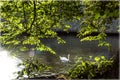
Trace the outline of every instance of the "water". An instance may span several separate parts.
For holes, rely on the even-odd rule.
[[[63,56],[67,57],[68,54],[70,54],[70,59],[72,59],[76,56],[86,57],[91,55],[94,56],[104,55],[105,56],[108,58],[110,58],[112,56],[109,50],[105,47],[98,47],[97,44],[97,42],[95,41],[88,42],[90,41],[83,42],[81,43],[79,39],[73,36],[62,36],[63,39],[67,42],[66,44],[62,44],[58,45],[56,40],[52,40],[51,38],[51,40],[47,39],[48,40],[44,41],[46,45],[50,46],[52,48],[56,51],[59,56]],[[111,43],[112,47],[111,48],[112,50],[120,48],[119,47],[119,38],[116,36],[109,36],[107,39],[107,41]]]
[[[97,42],[95,41],[88,42],[90,41],[83,42],[81,43],[79,39],[74,36],[69,35],[67,36],[60,36],[68,43],[64,44],[60,44],[60,46],[57,42],[57,40],[53,39],[46,39],[42,40],[46,45],[50,47],[54,50],[56,51],[56,55],[53,55],[46,52],[42,53],[41,51],[35,51],[34,57],[38,57],[36,58],[40,59],[41,62],[46,64],[49,65],[53,66],[55,69],[55,70],[59,71],[60,67],[63,67],[64,66],[64,62],[63,64],[62,62],[63,66],[61,64],[62,61],[60,61],[60,56],[68,58],[66,57],[69,55],[70,55],[69,57],[70,61],[75,62],[76,58],[76,57],[80,57],[87,58],[90,56],[94,56],[92,57],[99,56],[104,56],[108,59],[112,57],[113,55],[113,53],[111,53],[111,50],[120,50],[118,49],[119,47],[119,37],[115,35],[116,36],[109,36],[107,39],[107,41],[111,43],[112,46],[110,51],[109,49],[108,51],[107,47],[98,47],[97,44]],[[32,52],[30,52],[27,53],[19,54],[19,57],[23,59],[29,57],[27,56],[34,55],[30,53]]]
[[[40,51],[31,51],[23,53],[19,53],[17,56],[17,57],[10,56],[10,52],[5,50],[1,48],[0,49],[0,66],[1,64],[0,69],[0,80],[10,80],[16,77],[18,75],[13,75],[13,73],[22,69],[23,68],[18,68],[17,65],[18,64],[22,62],[22,60],[27,59],[25,58],[33,57],[33,56],[39,59],[41,62],[54,67],[54,71],[59,72],[60,72],[62,68],[62,70],[67,70],[69,66],[70,65],[66,65],[70,63],[64,63],[60,60],[60,56],[68,58],[67,57],[68,53],[70,55],[69,58],[71,62],[74,62],[76,57],[84,57],[84,58],[89,56],[93,56],[93,57],[102,55],[103,57],[103,55],[109,59],[111,56],[112,58],[113,53],[110,52],[112,51],[110,51],[105,47],[99,47],[97,46],[97,42],[94,41],[90,42],[89,41],[80,43],[79,39],[73,36],[62,36],[63,39],[67,42],[66,44],[62,44],[58,45],[57,42],[57,40],[53,39],[46,39],[42,41],[48,46],[55,50],[57,54],[55,55],[54,55],[47,53],[43,53]],[[111,49],[114,50],[120,50],[118,49],[119,47],[119,38],[116,36],[110,36],[106,39],[111,43],[112,47]]]

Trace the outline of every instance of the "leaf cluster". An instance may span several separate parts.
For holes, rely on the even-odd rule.
[[[32,78],[39,77],[41,74],[42,73],[47,70],[50,70],[51,68],[51,67],[41,63],[38,59],[34,58],[28,58],[30,59],[25,59],[27,60],[23,61],[23,63],[18,64],[18,68],[19,67],[23,66],[24,68],[20,71],[17,72],[18,76],[17,77],[18,79],[25,76],[25,74],[28,78]]]
[[[106,24],[111,23],[111,22],[113,19],[117,19],[119,16],[119,2],[117,1],[70,1],[62,1],[46,0],[48,1],[29,0],[25,1],[23,0],[17,1],[19,0],[15,0],[11,1],[1,1],[2,6],[1,7],[1,17],[3,20],[2,22],[1,20],[0,34],[1,32],[0,40],[1,44],[5,46],[10,49],[16,48],[14,49],[17,50],[17,49],[21,51],[29,50],[29,47],[27,46],[32,46],[32,50],[48,51],[54,54],[55,54],[55,51],[45,45],[41,40],[41,39],[50,38],[48,39],[53,38],[57,39],[58,43],[65,43],[65,41],[61,38],[59,37],[57,31],[56,33],[56,29],[62,29],[63,31],[67,31],[72,27],[67,23],[75,20],[81,20],[80,25],[81,23],[77,37],[82,41],[91,41],[96,40],[99,42],[98,46],[105,46],[110,47],[110,44],[106,42],[106,36],[105,30],[110,26],[106,26]],[[98,32],[99,34],[95,36],[94,36],[90,34],[95,33]]]
[[[113,61],[112,58],[109,60],[107,60],[104,56],[96,57],[95,57],[93,62],[92,57],[91,55],[89,59],[90,60],[83,60],[82,57],[78,58],[76,62],[75,66],[68,71],[68,75],[70,79],[93,79],[100,78],[104,78],[105,77],[101,77],[104,76],[104,73],[111,69]]]
[[[81,23],[82,26],[81,27],[77,36],[82,40],[80,41],[92,41],[94,40],[99,41],[98,46],[108,46],[106,47],[110,48],[110,44],[107,42],[106,41],[106,36],[107,36],[105,32],[107,28],[108,30],[109,26],[105,25],[111,23],[113,19],[118,19],[119,15],[118,16],[119,10],[118,11],[119,7],[119,2],[117,1],[94,1],[86,0],[88,1],[83,1],[83,4],[86,6],[82,9],[84,9],[83,16],[84,14],[84,17]],[[89,35],[93,33],[99,33],[98,35],[94,35],[90,36],[92,35]],[[112,11],[115,10],[114,12]]]

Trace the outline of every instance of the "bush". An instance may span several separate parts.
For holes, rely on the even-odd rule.
[[[20,77],[24,77],[25,75],[29,78],[32,78],[39,77],[40,73],[45,72],[43,71],[49,70],[52,68],[44,64],[42,64],[38,59],[32,58],[28,58],[30,59],[27,59],[22,63],[18,65],[18,67],[23,66],[24,68],[20,71],[17,72],[18,76],[17,78],[19,79]]]
[[[102,78],[104,73],[109,70],[111,70],[112,65],[113,61],[112,58],[109,60],[107,60],[104,56],[96,57],[95,57],[93,61],[91,55],[89,59],[90,60],[83,60],[82,57],[78,58],[74,67],[73,67],[68,71],[68,75],[70,79],[89,79]]]

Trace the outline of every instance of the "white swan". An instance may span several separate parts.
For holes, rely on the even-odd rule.
[[[70,54],[68,54],[67,58],[65,57],[60,56],[60,60],[63,62],[69,62],[70,61],[69,58],[70,58]]]

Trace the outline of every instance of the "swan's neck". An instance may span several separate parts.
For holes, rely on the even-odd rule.
[[[67,55],[68,60],[70,60],[70,54]]]

